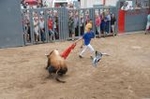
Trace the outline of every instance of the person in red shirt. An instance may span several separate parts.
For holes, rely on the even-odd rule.
[[[49,16],[48,23],[49,36],[50,41],[54,40],[53,41],[55,40],[55,34],[53,30],[53,20],[51,16]]]
[[[98,33],[98,37],[101,37],[101,33],[100,29],[101,19],[99,13],[98,15],[97,13],[95,22],[96,30]]]

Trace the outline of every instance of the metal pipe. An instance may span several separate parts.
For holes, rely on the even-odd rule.
[[[103,0],[103,6],[105,6],[106,2],[106,0]]]

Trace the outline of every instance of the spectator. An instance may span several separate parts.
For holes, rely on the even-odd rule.
[[[101,21],[101,19],[98,13],[96,16],[95,24],[96,28],[97,33],[98,31],[98,36],[101,37],[100,27]]]
[[[84,33],[84,19],[82,15],[80,18],[80,35],[83,35]]]
[[[39,23],[37,15],[36,18],[35,16],[33,22],[34,28],[34,32],[35,38],[35,42],[39,41]]]
[[[75,38],[75,31],[74,24],[74,20],[72,16],[73,15],[70,15],[68,24],[69,32],[70,36],[71,35],[73,41]]]
[[[124,2],[124,4],[121,8],[121,10],[125,10],[126,11],[130,9],[128,5],[128,2]]]
[[[53,21],[54,25],[53,23],[54,31],[55,35],[56,35],[55,39],[59,39],[59,35],[58,31],[57,27],[58,29],[58,17],[56,15],[54,18],[54,23]]]
[[[109,11],[107,12],[105,13],[107,13],[106,18],[106,34],[109,34],[111,29],[111,16]]]
[[[28,19],[27,22],[25,24],[25,28],[26,38],[27,42],[31,42],[31,36],[30,27],[30,23]]]
[[[115,31],[116,19],[116,18],[114,14],[111,14],[111,31],[114,35]]]
[[[55,39],[55,34],[53,30],[53,21],[51,16],[49,16],[48,23],[49,36],[50,41],[54,41]]]
[[[147,22],[146,27],[145,34],[149,32],[150,30],[150,14],[148,14],[147,18]]]
[[[141,9],[141,3],[139,3],[137,2],[135,6],[135,9]]]
[[[79,20],[78,15],[79,14],[75,13],[74,21],[75,33],[76,37],[77,36],[79,32],[78,30],[79,26]]]
[[[105,33],[106,21],[105,13],[104,11],[101,15],[101,26],[100,24],[101,33],[105,34],[103,33]]]
[[[45,23],[43,17],[40,17],[39,24],[41,37],[41,41],[44,42],[46,40],[45,35],[45,25],[44,27]]]

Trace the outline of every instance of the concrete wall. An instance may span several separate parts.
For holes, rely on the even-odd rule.
[[[22,26],[20,6],[20,0],[0,0],[0,48],[10,47],[19,46],[23,46],[24,44],[23,39]]]
[[[81,8],[84,8],[93,7],[93,5],[103,5],[103,0],[81,0]],[[116,4],[118,0],[105,0],[106,2],[105,1],[106,6],[116,6]]]
[[[149,12],[148,10],[150,9],[141,9],[139,10],[135,10],[127,11],[125,14],[125,30],[126,32],[137,31],[145,30],[147,21],[147,16]]]

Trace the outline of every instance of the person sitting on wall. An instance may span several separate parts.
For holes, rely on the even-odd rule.
[[[130,9],[128,5],[128,2],[124,2],[124,4],[121,8],[121,10],[125,10],[126,11]]]

